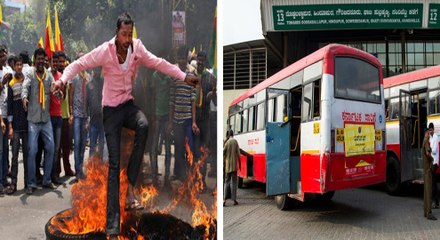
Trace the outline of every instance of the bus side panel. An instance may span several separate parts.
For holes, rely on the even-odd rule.
[[[300,172],[302,192],[315,193],[321,193],[320,186],[320,174],[321,170],[320,161],[320,154],[314,154],[302,153],[301,156]]]
[[[265,183],[266,181],[266,158],[265,154],[255,154],[253,155],[254,161],[254,177],[257,181]]]
[[[396,153],[398,158],[401,159],[400,154],[401,154],[400,149],[400,136],[399,132],[400,130],[399,125],[399,121],[388,121],[386,124],[386,146],[388,150],[392,150]]]
[[[386,151],[376,151],[375,155],[365,155],[361,156],[345,157],[345,154],[336,153],[330,154],[330,160],[326,159],[327,167],[327,172],[323,190],[325,192],[335,190],[350,188],[355,188],[378,183],[384,182],[384,179],[386,167]]]
[[[243,178],[247,178],[248,177],[247,164],[247,156],[241,155],[240,154],[240,159],[241,167],[237,172],[238,176]]]

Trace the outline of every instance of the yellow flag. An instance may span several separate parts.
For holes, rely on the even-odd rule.
[[[40,37],[37,47],[40,48],[44,48],[43,38],[41,37]]]
[[[44,47],[47,54],[50,60],[52,57],[53,52],[55,52],[55,49],[53,39],[53,35],[51,23],[50,18],[50,14],[48,9],[47,11],[47,17],[46,26],[45,41],[45,45]]]
[[[135,25],[133,23],[133,36],[132,34],[133,38],[138,38],[137,35],[137,33]]]
[[[55,51],[64,51],[63,41],[62,36],[60,30],[58,18],[58,13],[56,7],[55,8]]]
[[[0,5],[0,25],[2,25],[2,5]]]

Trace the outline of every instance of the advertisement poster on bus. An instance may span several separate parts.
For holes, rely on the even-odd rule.
[[[350,124],[346,123],[344,131],[345,149],[345,154],[347,157],[352,156],[362,155],[369,154],[374,154],[375,150],[375,133],[374,124]]]

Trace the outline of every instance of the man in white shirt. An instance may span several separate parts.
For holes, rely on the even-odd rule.
[[[4,93],[7,92],[5,88],[0,88],[0,123],[1,127],[0,136],[0,197],[4,197],[4,188],[7,183],[6,178],[8,171],[8,159],[3,157],[3,134],[5,130],[5,125],[3,121],[2,114],[6,117],[8,113],[2,111],[5,106],[6,108],[5,102],[6,97]],[[5,75],[13,71],[6,65],[6,61],[8,56],[8,51],[6,46],[0,43],[0,86],[2,87],[1,83]]]
[[[431,121],[429,124],[430,139],[429,140],[432,151],[431,154],[434,160],[433,159],[432,178],[432,194],[434,203],[433,208],[439,208],[439,201],[438,194],[437,181],[436,174],[439,162],[439,143],[437,134],[434,131],[434,125]]]

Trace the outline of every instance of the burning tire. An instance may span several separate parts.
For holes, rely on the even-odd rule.
[[[95,240],[105,240],[106,238],[106,234],[102,232],[93,232],[82,234],[71,234],[62,232],[61,230],[52,225],[52,221],[62,222],[67,218],[72,217],[67,213],[71,210],[69,209],[60,212],[51,218],[47,223],[45,227],[46,240],[47,239],[52,240],[82,240],[86,239]]]
[[[137,239],[138,236],[142,236],[146,239],[163,240],[169,239],[184,240],[189,239],[193,240],[216,239],[216,224],[211,225],[209,228],[209,233],[206,237],[206,227],[202,225],[194,227],[187,223],[169,214],[162,214],[157,212],[155,213],[143,213],[138,215],[136,214],[131,215],[121,227],[121,235],[129,239]],[[84,234],[71,234],[63,232],[51,223],[63,224],[64,220],[70,218],[70,209],[68,209],[58,213],[49,220],[45,227],[46,238],[50,240],[82,240],[86,239],[97,240],[106,240],[106,234],[102,232],[92,232]]]

